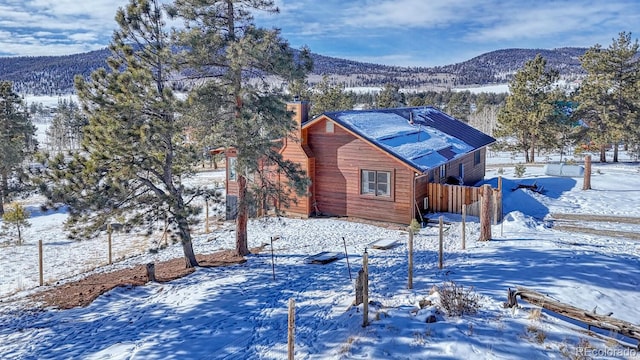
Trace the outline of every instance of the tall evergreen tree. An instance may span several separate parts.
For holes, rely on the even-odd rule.
[[[32,123],[31,118],[20,96],[13,91],[12,83],[7,81],[0,81],[0,215],[4,213],[4,204],[10,200],[13,194],[22,191],[25,177],[22,166],[23,162],[36,150],[37,144],[34,136],[36,128]]]
[[[307,100],[311,99],[312,93],[308,81],[305,79],[299,78],[301,79],[296,79],[288,84],[288,89],[289,93],[294,99]]]
[[[275,75],[292,82],[305,76],[311,65],[308,51],[304,48],[297,60],[287,42],[280,37],[279,31],[257,28],[253,22],[252,11],[263,11],[274,13],[278,11],[273,0],[176,0],[171,10],[171,14],[186,20],[185,28],[177,33],[177,39],[185,50],[181,57],[185,61],[184,65],[202,84],[192,94],[190,100],[198,105],[203,126],[209,126],[219,145],[236,148],[237,152],[236,168],[238,189],[238,207],[236,223],[236,254],[248,255],[247,232],[248,209],[252,199],[262,197],[257,192],[278,191],[262,171],[266,162],[267,168],[277,167],[289,184],[288,188],[300,194],[307,192],[308,180],[298,165],[283,159],[273,141],[288,136],[296,125],[287,111],[283,95],[274,91],[267,81],[266,75]],[[263,81],[249,82],[250,74],[258,74]],[[279,199],[290,198],[278,195]]]
[[[378,94],[377,101],[377,108],[395,108],[400,107],[404,105],[404,95],[399,92],[400,87],[396,84],[390,83],[386,83],[382,91]]]
[[[344,92],[344,87],[339,85],[334,85],[330,84],[329,78],[325,75],[321,82],[315,85],[311,93],[311,105],[310,116],[316,116],[325,112],[352,109],[354,105],[354,100],[349,94]]]
[[[630,33],[622,32],[606,50],[598,44],[592,47],[580,58],[581,64],[587,74],[579,90],[579,113],[589,124],[589,136],[600,148],[600,161],[606,162],[606,147],[609,143],[614,145],[614,162],[618,162],[618,144],[624,140],[640,141],[640,134],[639,113],[638,108],[640,101],[638,86],[640,79],[640,63],[637,57],[639,46],[638,41],[632,42]]]
[[[516,73],[509,85],[510,95],[506,98],[506,103],[498,115],[498,127],[495,133],[496,136],[513,137],[516,141],[515,148],[524,152],[526,162],[535,162],[535,151],[541,139],[552,135],[552,128],[548,125],[554,112],[553,100],[550,96],[553,84],[558,80],[559,76],[556,70],[547,69],[545,59],[539,54],[533,59],[526,62],[523,68]]]
[[[197,158],[194,150],[184,142],[184,126],[176,112],[177,102],[169,84],[172,56],[170,40],[164,24],[162,6],[159,0],[130,0],[127,6],[118,10],[115,18],[119,28],[115,31],[110,45],[111,55],[108,60],[110,71],[99,69],[88,79],[75,77],[78,96],[89,121],[83,133],[82,150],[69,159],[58,156],[52,163],[54,186],[48,194],[51,199],[66,202],[70,208],[69,226],[85,235],[98,229],[109,221],[124,217],[126,223],[137,224],[153,220],[161,209],[175,226],[182,244],[187,268],[198,266],[192,246],[189,220],[196,210],[188,205],[189,199],[183,180],[190,175]]]
[[[446,107],[446,112],[455,118],[460,120],[467,121],[471,112],[471,92],[467,90],[465,91],[461,91],[453,92]]]

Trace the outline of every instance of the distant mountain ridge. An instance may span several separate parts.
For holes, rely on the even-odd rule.
[[[483,85],[507,82],[514,73],[523,66],[525,62],[540,54],[547,60],[549,66],[559,70],[561,75],[568,78],[580,76],[582,72],[578,58],[585,52],[587,48],[560,48],[551,50],[545,49],[505,49],[489,52],[460,63],[445,66],[427,67],[405,67],[374,64],[313,54],[314,68],[310,78],[310,83],[315,83],[323,76],[328,76],[333,83],[339,83],[349,87],[366,86],[383,86],[387,83],[396,83],[402,88],[421,90],[432,89],[445,89],[458,86]],[[100,50],[63,56],[15,57],[0,57],[0,80],[8,80],[14,82],[14,89],[20,94],[49,95],[62,95],[74,93],[73,77],[77,74],[87,77],[95,70],[101,67],[106,67],[106,60],[110,53],[106,48]]]

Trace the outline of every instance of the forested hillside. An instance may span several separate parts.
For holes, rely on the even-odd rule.
[[[92,71],[101,67],[106,67],[105,61],[109,53],[107,49],[64,56],[17,57],[0,57],[0,80],[8,80],[13,82],[13,87],[16,92],[23,94],[46,95],[60,95],[74,93],[73,77],[78,74],[89,76]]]
[[[526,61],[534,58],[538,53],[547,59],[549,66],[558,70],[563,77],[570,79],[583,73],[577,58],[586,52],[584,48],[561,48],[552,50],[538,49],[507,49],[490,52],[460,63],[445,66],[431,67],[402,67],[365,63],[313,54],[314,68],[309,80],[311,84],[318,83],[323,76],[328,76],[331,82],[349,87],[368,86],[382,86],[392,82],[402,88],[421,90],[445,90],[452,87],[468,85],[482,85],[508,82],[513,74],[524,65]],[[14,88],[19,94],[56,95],[74,93],[73,78],[78,73],[86,77],[95,69],[106,66],[105,60],[109,54],[107,49],[84,53],[64,56],[28,57],[0,57],[0,80],[8,80],[14,82]]]

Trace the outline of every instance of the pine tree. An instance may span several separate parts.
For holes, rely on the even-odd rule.
[[[306,192],[308,180],[298,165],[283,159],[273,141],[288,136],[296,125],[286,110],[283,95],[275,91],[267,81],[266,75],[275,75],[291,82],[304,77],[310,68],[310,56],[304,48],[296,59],[287,42],[280,37],[279,31],[262,29],[254,25],[251,11],[263,11],[273,13],[279,11],[272,0],[176,0],[170,11],[171,15],[186,20],[185,28],[177,33],[177,38],[184,51],[181,57],[192,76],[201,80],[190,98],[191,104],[197,104],[191,117],[200,117],[202,126],[208,126],[216,137],[216,145],[235,148],[237,152],[236,168],[238,189],[238,210],[236,222],[236,253],[243,256],[249,253],[247,241],[247,223],[250,203],[261,196],[258,192],[277,191],[263,170],[275,166],[288,181],[288,188],[299,194]],[[263,81],[249,83],[250,74],[258,74]],[[278,195],[279,199],[289,198]]]
[[[334,85],[330,84],[329,78],[325,75],[321,81],[313,87],[313,91],[311,91],[311,105],[310,116],[314,117],[323,113],[326,112],[352,109],[354,104],[353,98],[344,92],[344,87],[339,85]]]
[[[377,103],[377,108],[396,108],[404,105],[404,99],[403,95],[399,91],[399,85],[391,83],[386,83],[382,91],[378,94]]]
[[[515,148],[524,152],[526,162],[534,162],[536,149],[540,140],[553,135],[552,127],[547,125],[551,121],[554,110],[553,100],[550,96],[553,84],[559,79],[558,71],[546,69],[546,60],[539,54],[533,59],[526,62],[523,68],[516,73],[509,85],[510,95],[506,98],[506,103],[498,115],[498,128],[495,133],[497,137],[510,136],[516,139]]]
[[[288,84],[288,92],[294,99],[307,100],[311,99],[312,93],[309,83],[306,79],[296,79]]]
[[[11,204],[10,203],[9,207],[3,215],[2,217],[4,222],[3,227],[7,229],[15,229],[17,234],[18,240],[18,244],[22,245],[23,241],[22,236],[22,230],[27,227],[30,227],[31,225],[28,220],[30,214],[19,202],[15,202]]]
[[[579,90],[579,104],[578,112],[588,122],[590,139],[600,147],[600,161],[606,162],[606,144],[614,144],[614,162],[618,162],[618,144],[624,140],[636,142],[640,140],[638,113],[638,107],[640,103],[637,86],[640,81],[640,63],[637,58],[639,47],[638,41],[632,42],[630,33],[622,32],[607,49],[603,49],[599,44],[594,45],[580,58],[581,64],[587,74]]]
[[[100,69],[91,74],[90,80],[76,76],[76,86],[81,104],[89,119],[83,133],[82,151],[76,152],[71,159],[59,155],[52,161],[50,177],[56,185],[47,192],[50,199],[67,203],[70,208],[69,227],[77,234],[87,236],[96,232],[108,222],[123,218],[127,224],[134,225],[156,220],[155,216],[167,217],[176,228],[182,244],[187,268],[198,265],[193,251],[189,222],[196,209],[189,206],[190,195],[182,181],[192,173],[197,158],[195,150],[184,141],[185,128],[177,113],[177,100],[172,91],[169,82],[173,58],[169,36],[164,28],[163,11],[159,0],[131,0],[127,6],[117,11],[116,20],[119,27],[114,33],[110,46],[111,54],[107,62],[111,71]]]
[[[19,95],[13,91],[11,82],[5,81],[0,81],[0,215],[4,213],[4,204],[11,199],[12,195],[23,190],[25,175],[22,166],[23,162],[36,150],[37,144],[34,136],[36,128],[32,123],[31,118]]]
[[[471,96],[471,92],[467,90],[468,91],[463,91],[453,92],[446,107],[447,113],[455,118],[460,120],[467,121],[471,112],[470,100]]]

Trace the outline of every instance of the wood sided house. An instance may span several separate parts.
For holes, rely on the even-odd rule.
[[[299,141],[283,140],[281,151],[283,157],[298,162],[311,180],[308,196],[298,197],[296,204],[285,210],[289,215],[306,217],[314,215],[345,216],[404,224],[408,224],[429,210],[429,184],[436,183],[475,184],[484,179],[486,149],[495,139],[452,117],[432,107],[415,107],[367,110],[350,110],[325,113],[312,119],[308,118],[309,102],[295,102],[287,105],[289,111],[294,112],[298,127],[294,135]],[[237,187],[233,168],[235,151],[227,151],[227,207],[234,206],[237,196]]]

